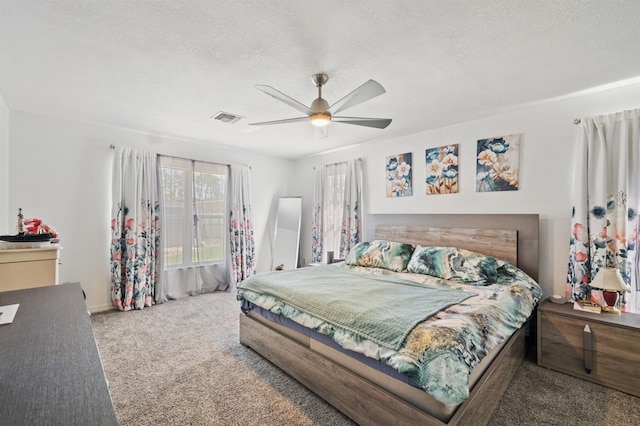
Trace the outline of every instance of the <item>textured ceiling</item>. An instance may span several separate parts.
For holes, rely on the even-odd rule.
[[[0,90],[9,108],[140,130],[149,133],[189,139],[214,146],[227,145],[293,158],[364,142],[388,138],[483,117],[522,104],[552,98],[610,83],[640,76],[640,0],[578,0],[414,1],[388,0],[311,2],[298,0],[250,1],[161,0],[0,0]],[[300,112],[256,90],[254,84],[268,84],[307,105],[316,97],[311,75],[322,71],[331,76],[322,93],[331,104],[370,78],[383,84],[388,93],[348,110],[348,115],[394,118],[387,130],[333,123],[326,138],[316,138],[308,122],[255,128],[247,123],[301,116]],[[235,124],[224,124],[209,118],[220,110],[246,117]]]

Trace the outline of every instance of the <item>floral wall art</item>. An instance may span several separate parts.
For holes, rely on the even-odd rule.
[[[509,191],[518,190],[519,184],[519,168],[520,134],[477,140],[477,153],[476,162],[477,166],[476,179],[476,192]]]
[[[411,168],[412,164],[412,153],[405,153],[386,157],[386,197],[397,197],[412,196],[412,172]]]
[[[425,153],[426,163],[426,195],[458,193],[458,144],[453,145],[449,145],[436,148],[426,149]]]

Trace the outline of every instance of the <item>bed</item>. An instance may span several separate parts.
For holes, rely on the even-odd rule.
[[[437,226],[426,226],[385,224],[385,218],[374,219],[370,242],[355,248],[343,264],[258,274],[268,282],[251,279],[240,284],[238,294],[243,310],[240,316],[240,343],[257,351],[359,424],[424,424],[431,425],[482,424],[487,422],[518,366],[524,357],[528,320],[540,296],[540,291],[532,277],[537,278],[537,215],[500,215],[501,220],[492,215],[447,215],[436,220]],[[392,338],[392,334],[353,334],[349,325],[324,314],[317,318],[309,314],[308,307],[295,301],[283,302],[273,296],[287,282],[303,292],[322,287],[317,280],[336,281],[346,277],[341,286],[362,284],[358,280],[366,280],[367,286],[377,289],[378,281],[390,280],[395,285],[402,285],[402,294],[434,290],[445,298],[440,305],[423,309],[435,311],[418,322],[409,316],[399,330],[413,324],[410,331]],[[517,276],[527,285],[509,285],[509,290],[494,290],[498,283],[472,284],[457,278],[453,283],[436,273],[436,277],[421,273],[406,273],[406,266],[413,260],[413,269],[433,266],[433,259],[458,259],[461,253],[468,259],[469,254],[482,253],[482,265],[494,258],[498,270],[526,272],[527,278]],[[475,312],[474,321],[481,317],[478,334],[488,334],[491,343],[485,349],[474,347],[478,337],[471,330],[462,350],[467,367],[449,363],[452,356],[429,349],[435,356],[415,352],[416,336],[427,330],[443,330],[437,321],[448,321],[457,310]],[[474,311],[476,304],[495,304],[494,299],[519,297],[526,288],[517,309],[509,308],[519,319],[518,327],[505,333],[506,326],[491,327],[485,315]],[[391,270],[369,265],[369,254],[380,252],[378,244],[393,243],[394,250],[412,245],[411,254],[404,256],[407,264],[391,266]],[[474,223],[487,224],[487,219],[494,228],[473,228]],[[419,250],[421,255],[428,254],[428,262],[415,261]],[[441,223],[465,224],[470,227],[448,227]],[[493,336],[493,328],[500,329],[501,339]],[[408,311],[414,312],[417,308],[406,302]],[[421,224],[434,218],[417,218]],[[512,229],[495,229],[504,223]],[[450,279],[452,268],[442,275]],[[427,362],[426,358],[436,358],[434,365]],[[445,383],[437,389],[432,381]],[[270,279],[275,289],[268,287]],[[479,278],[473,275],[471,283]]]

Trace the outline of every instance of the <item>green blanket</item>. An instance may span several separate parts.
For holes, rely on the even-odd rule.
[[[239,289],[240,293],[246,290],[259,294],[272,296],[291,306],[326,322],[345,329],[386,347],[396,350],[400,348],[409,332],[420,322],[451,305],[458,303],[472,296],[469,292],[429,286],[386,276],[375,276],[354,272],[331,266],[305,268],[289,271],[276,271],[254,275],[240,284]]]

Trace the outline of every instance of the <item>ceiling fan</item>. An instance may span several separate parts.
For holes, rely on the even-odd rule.
[[[312,76],[312,81],[318,89],[318,96],[309,107],[268,85],[256,85],[255,87],[270,96],[304,113],[306,117],[301,117],[254,123],[249,124],[255,126],[301,122],[308,121],[313,125],[326,130],[326,126],[333,122],[384,129],[391,123],[392,119],[338,116],[335,114],[385,93],[385,89],[374,80],[369,80],[332,105],[330,106],[322,96],[322,88],[329,79],[328,75],[320,73]]]

